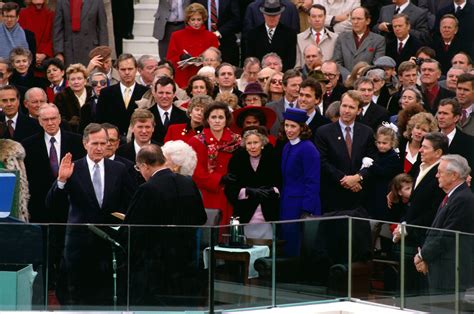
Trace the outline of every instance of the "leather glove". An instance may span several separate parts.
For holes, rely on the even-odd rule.
[[[184,53],[180,55],[180,61],[188,59],[192,57],[192,56],[186,53]]]
[[[235,183],[237,182],[237,176],[233,174],[229,173],[221,177],[220,184],[225,185]]]

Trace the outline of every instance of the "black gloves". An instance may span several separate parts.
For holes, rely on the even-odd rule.
[[[237,182],[237,176],[231,173],[229,173],[221,177],[220,183],[221,185],[225,185],[235,183]]]

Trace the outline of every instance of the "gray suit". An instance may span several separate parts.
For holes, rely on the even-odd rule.
[[[352,30],[339,34],[336,43],[333,56],[333,60],[347,71],[351,71],[355,64],[361,61],[364,61],[371,64],[378,58],[385,55],[385,39],[383,36],[370,32],[368,36],[362,42],[358,49],[356,48],[354,36]]]
[[[469,135],[474,136],[474,112],[470,114],[470,115],[462,125],[460,125],[461,128],[463,132]]]
[[[431,42],[430,32],[428,20],[428,10],[420,8],[411,3],[400,13],[406,14],[409,18],[411,27],[410,31],[410,35],[415,37],[423,44],[427,44]],[[379,18],[376,25],[374,25],[373,30],[374,32],[379,33],[378,25],[383,22],[391,23],[396,7],[393,3],[385,6],[381,8]],[[393,33],[390,33],[391,36],[390,39],[394,39]]]
[[[173,31],[184,28],[184,24],[178,25],[167,24],[169,18],[171,13],[171,0],[159,0],[158,8],[154,16],[155,17],[153,33],[153,37],[159,40],[158,46],[159,48],[159,54],[161,59],[165,59],[171,34]],[[191,0],[182,0],[183,13],[186,7],[191,3]],[[183,15],[184,18],[184,12]]]
[[[267,107],[273,110],[276,114],[276,119],[270,131],[270,135],[278,136],[278,134],[281,124],[283,121],[283,112],[285,111],[284,102],[284,98],[283,96],[280,100],[271,102],[266,104],[266,108]]]
[[[53,31],[53,46],[55,54],[62,53],[64,56],[66,67],[70,64],[79,62],[86,65],[89,63],[88,53],[94,48],[103,45],[108,45],[107,19],[103,1],[88,0],[84,0],[81,12],[81,27],[79,32],[72,32],[70,9],[70,0],[57,0]]]

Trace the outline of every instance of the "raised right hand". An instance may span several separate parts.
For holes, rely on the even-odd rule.
[[[66,155],[62,158],[58,173],[58,181],[62,182],[66,182],[71,176],[73,172],[74,168],[74,164],[72,161],[72,157],[71,153],[66,153]]]

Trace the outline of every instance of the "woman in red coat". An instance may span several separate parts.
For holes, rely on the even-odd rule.
[[[190,119],[187,123],[179,124],[173,124],[169,126],[165,137],[164,142],[172,141],[181,140],[187,143],[190,139],[196,135],[201,133],[203,128],[203,116],[205,111],[212,101],[212,97],[205,95],[199,95],[192,98],[187,109],[187,114]]]
[[[227,104],[219,102],[213,102],[207,109],[204,114],[204,123],[205,127],[202,133],[197,135],[192,138],[188,142],[196,152],[198,161],[193,177],[193,179],[202,193],[203,201],[206,208],[221,209],[221,218],[220,225],[228,225],[232,214],[232,207],[228,202],[224,192],[224,186],[222,178],[227,174],[227,168],[229,161],[235,150],[239,147],[241,140],[240,135],[234,133],[228,128],[232,117]]]
[[[185,8],[185,21],[186,25],[185,29],[174,32],[171,36],[166,57],[169,60],[173,63],[175,70],[175,80],[179,87],[184,88],[187,86],[189,78],[196,74],[200,66],[190,64],[182,67],[178,67],[178,62],[192,57],[197,57],[208,48],[212,46],[217,48],[219,44],[217,37],[214,33],[206,30],[204,26],[204,22],[208,17],[207,10],[200,4],[194,3]]]

